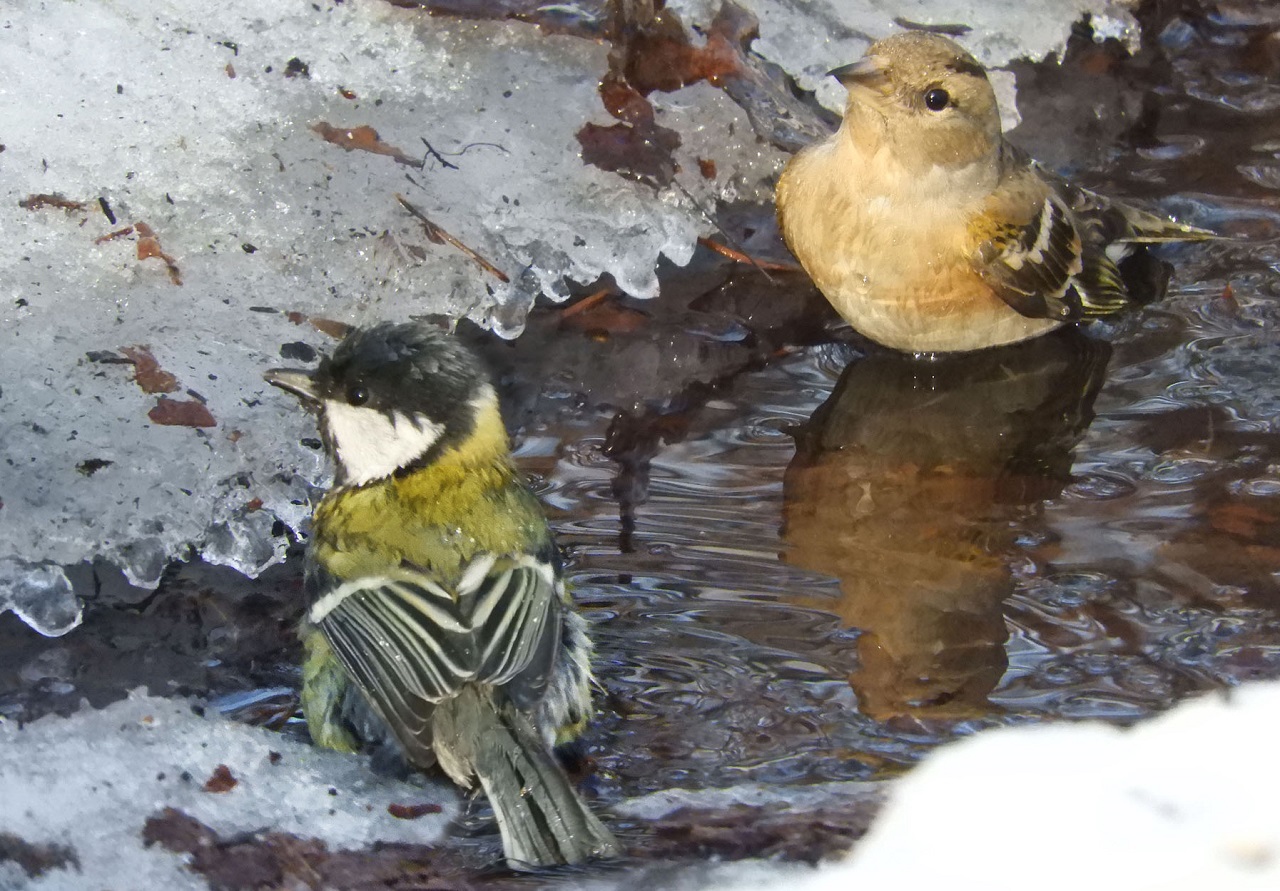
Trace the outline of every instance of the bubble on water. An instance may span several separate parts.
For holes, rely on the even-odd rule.
[[[1079,476],[1064,489],[1064,497],[1099,501],[1110,500],[1132,496],[1137,488],[1132,481],[1114,473],[1093,472]]]
[[[1147,476],[1156,481],[1169,484],[1189,483],[1212,475],[1224,467],[1221,463],[1205,458],[1187,458],[1168,459],[1157,464],[1149,470]]]

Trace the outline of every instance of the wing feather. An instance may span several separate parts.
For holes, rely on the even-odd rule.
[[[1080,308],[1071,301],[1073,278],[1083,269],[1083,248],[1070,211],[1058,196],[1027,169],[1023,176],[1012,180],[993,194],[985,216],[999,221],[979,245],[974,256],[974,268],[998,296],[1020,313],[1027,316],[1068,319],[1080,317]]]
[[[480,556],[463,571],[457,589],[451,592],[421,571],[405,569],[392,576],[372,576],[341,583],[317,598],[308,616],[329,641],[337,657],[372,706],[410,751],[428,745],[433,705],[456,695],[466,683],[477,682],[501,686],[519,679],[521,688],[541,689],[551,665],[540,656],[559,639],[559,588],[554,567],[534,558]]]

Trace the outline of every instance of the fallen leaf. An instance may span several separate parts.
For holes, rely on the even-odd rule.
[[[193,400],[175,400],[161,396],[154,407],[149,411],[148,416],[153,423],[166,426],[213,427],[218,423],[204,404]]]
[[[421,159],[412,157],[400,149],[383,142],[378,133],[373,127],[366,125],[345,129],[335,127],[324,121],[319,121],[310,128],[327,141],[349,152],[359,150],[391,157],[399,163],[415,167],[421,167]]]
[[[628,175],[660,185],[667,185],[673,180],[678,168],[673,156],[674,151],[682,144],[679,132],[651,123],[634,124],[620,123],[607,127],[588,122],[576,134],[581,147],[581,160],[603,170]]]
[[[172,283],[178,286],[182,285],[180,271],[173,257],[163,251],[158,238],[150,227],[145,222],[138,222],[133,226],[139,236],[137,247],[137,257],[140,261],[152,258],[159,258],[165,263]]]
[[[351,325],[335,320],[324,318],[312,318],[308,320],[314,328],[331,337],[338,339],[344,338],[354,328]]]
[[[94,239],[94,243],[99,245],[115,239],[121,237],[134,233],[134,226],[127,226]]]
[[[135,372],[135,382],[144,393],[154,394],[175,392],[179,387],[178,381],[173,374],[162,369],[158,361],[145,344],[121,348],[121,352],[133,363]]]
[[[350,325],[336,320],[324,318],[312,318],[299,311],[288,311],[285,316],[291,323],[299,325],[307,321],[314,328],[335,339],[343,339],[354,327]]]
[[[81,865],[74,848],[55,843],[34,843],[7,832],[0,832],[0,863],[11,863],[26,874],[27,879],[36,879],[53,870],[80,870]]]
[[[503,891],[527,891],[529,884],[519,874],[509,877],[486,870],[493,851],[483,848],[475,855],[456,846],[440,848],[394,843],[378,842],[361,849],[330,851],[322,841],[280,832],[237,833],[221,836],[209,827],[175,808],[167,808],[146,820],[142,833],[144,843],[187,855],[187,868],[203,877],[210,888],[220,891],[256,891],[264,888],[333,889],[337,891],[373,891],[377,889],[433,889],[437,891]]]
[[[428,803],[412,805],[393,803],[387,806],[388,813],[395,818],[405,820],[414,820],[428,814],[437,814],[442,812],[443,808],[440,804]]]
[[[238,781],[232,774],[229,768],[224,764],[219,764],[205,783],[203,787],[204,791],[211,793],[226,793],[238,785]]]
[[[35,210],[47,207],[52,207],[70,211],[83,210],[85,206],[84,202],[73,201],[55,193],[53,194],[33,194],[19,201],[19,207],[28,210]]]

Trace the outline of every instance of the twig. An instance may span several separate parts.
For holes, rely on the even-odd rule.
[[[489,142],[474,142],[464,145],[457,153],[448,153],[457,156],[465,155],[471,148],[488,147],[494,148],[509,156],[510,151],[500,144]]]
[[[450,162],[437,150],[436,150],[426,138],[420,136],[420,139],[426,148],[429,156],[435,159],[443,168],[458,170],[458,166]]]
[[[604,286],[561,311],[561,318],[568,318],[586,311],[599,304],[613,291],[612,287]]]
[[[786,273],[791,273],[800,271],[798,267],[790,264],[756,260],[748,254],[729,246],[720,244],[706,237],[699,237],[697,240],[699,244],[727,258],[740,263],[749,263],[754,265],[762,271],[767,270]]]
[[[972,27],[964,24],[930,24],[913,21],[900,16],[893,19],[894,23],[904,29],[920,31],[955,37],[960,37],[972,31]]]
[[[743,258],[759,271],[771,285],[777,283],[759,262],[742,250],[734,239],[718,222],[676,178],[671,181],[715,229],[729,242],[730,247],[737,251],[739,256],[733,259]],[[699,238],[699,243],[707,243],[704,239]]]
[[[421,223],[428,238],[435,243],[448,243],[465,254],[486,271],[505,284],[510,282],[509,277],[496,266],[433,222],[421,211],[413,205],[401,194],[395,193],[394,197],[403,207]]]
[[[115,239],[121,237],[134,233],[134,227],[131,225],[98,237],[94,239],[94,243],[99,245]]]

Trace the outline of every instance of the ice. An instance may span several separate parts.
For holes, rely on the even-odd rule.
[[[377,841],[429,844],[439,841],[460,800],[452,785],[417,786],[372,775],[367,759],[323,751],[259,729],[194,714],[190,702],[135,694],[100,711],[85,708],[68,718],[48,717],[24,726],[0,722],[0,832],[32,845],[53,845],[72,854],[78,867],[53,868],[29,882],[9,864],[0,863],[0,887],[46,889],[121,888],[207,888],[205,883],[184,868],[182,858],[157,845],[145,847],[141,833],[146,821],[172,806],[223,834],[275,830],[323,840],[331,849],[365,847]],[[396,819],[386,809],[392,804],[441,804],[442,811],[412,820]],[[226,765],[237,784],[220,794],[203,788],[219,765]]]
[[[311,490],[328,482],[309,419],[260,379],[266,368],[300,363],[281,356],[313,355],[334,343],[305,318],[358,323],[430,313],[478,319],[515,334],[536,292],[565,296],[568,280],[589,282],[608,272],[633,295],[652,296],[660,254],[682,264],[710,225],[682,190],[656,190],[581,163],[575,132],[586,122],[612,123],[595,92],[607,51],[598,41],[542,34],[532,25],[428,18],[374,2],[348,4],[126,3],[36,4],[6,11],[0,63],[0,165],[7,187],[0,217],[8,237],[0,248],[4,437],[0,444],[0,553],[9,590],[0,607],[16,607],[46,634],[69,630],[77,614],[64,597],[37,614],[31,595],[69,565],[98,558],[121,567],[132,585],[154,588],[169,561],[196,555],[253,574],[282,559],[290,530],[305,525]],[[740,162],[721,149],[719,181],[693,177],[685,189],[709,207],[723,194],[763,196],[782,159],[751,143]],[[659,122],[687,130],[692,147],[706,128],[723,135],[742,112],[709,87],[664,101]],[[311,128],[322,120],[338,128],[372,125],[384,143],[423,159],[428,141],[442,158],[420,167],[327,143]],[[451,246],[433,244],[394,197],[397,193],[513,279],[504,285]],[[148,417],[162,399],[202,405],[214,426],[162,426]],[[142,220],[177,267],[178,286],[161,257],[138,260],[138,234],[95,241]],[[138,381],[123,349],[145,347],[169,381]],[[699,122],[681,106],[694,101],[710,106]]]
[[[713,230],[705,212],[722,200],[765,200],[785,156],[754,137],[747,117],[724,93],[704,83],[652,97],[658,125],[680,133],[676,182],[660,187],[583,164],[577,133],[586,124],[613,125],[596,90],[609,56],[603,41],[545,32],[531,24],[431,16],[377,1],[202,4],[193,0],[10,4],[0,15],[0,173],[5,184],[0,252],[0,609],[15,609],[44,634],[65,633],[80,616],[66,580],[86,564],[117,566],[134,587],[154,588],[171,562],[199,557],[253,575],[283,559],[291,532],[304,529],[315,491],[330,481],[311,419],[260,377],[270,367],[301,364],[332,347],[335,325],[425,315],[472,318],[513,337],[536,294],[565,298],[571,282],[589,283],[606,274],[636,297],[655,294],[657,259],[687,262],[698,236]],[[826,67],[858,55],[868,36],[892,26],[888,4],[801,4],[788,0],[748,0],[762,21],[758,50],[799,74],[801,86],[816,87]],[[1128,28],[1122,8],[1078,0],[1022,14],[965,11],[987,61],[1060,47],[1071,21],[1085,9]],[[507,283],[455,247],[432,240],[397,195],[506,276]],[[955,7],[919,2],[893,12],[922,21],[953,20]],[[683,7],[697,18],[711,7],[690,2]]]
[[[16,560],[0,560],[0,612],[12,610],[29,625],[46,636],[57,636],[78,627],[82,618],[82,609],[66,574],[60,567],[52,565],[34,565]]]
[[[1120,0],[1033,0],[1023,3],[970,3],[953,0],[736,0],[760,19],[760,37],[752,44],[752,50],[793,76],[801,89],[813,91],[821,105],[840,114],[843,110],[846,91],[825,72],[860,58],[872,41],[901,30],[900,22],[937,26],[964,26],[971,30],[955,37],[985,65],[999,68],[1021,58],[1036,60],[1064,50],[1072,25],[1088,14],[1097,39],[1117,38],[1136,52],[1140,33],[1129,4]],[[991,76],[1001,103],[1006,130],[1017,124],[1013,77],[1009,72],[993,71]],[[706,28],[719,5],[718,0],[673,0],[666,5],[680,12],[684,18]]]

